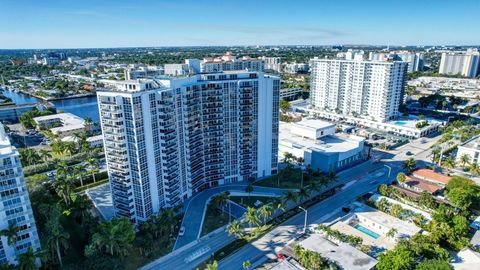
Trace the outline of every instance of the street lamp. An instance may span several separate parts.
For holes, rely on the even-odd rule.
[[[388,168],[389,172],[388,170],[388,178],[390,178],[391,174],[391,172],[392,168],[388,165],[384,164],[383,165]]]
[[[305,212],[304,225],[304,229],[303,233],[305,234],[306,233],[307,225],[307,219],[308,211],[304,208],[300,206],[299,205],[299,209],[303,210]]]

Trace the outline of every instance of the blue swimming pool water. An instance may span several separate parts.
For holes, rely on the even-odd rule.
[[[370,236],[375,239],[379,238],[380,236],[379,234],[375,233],[368,229],[360,225],[356,225],[354,228]]]
[[[397,121],[393,123],[396,125],[404,125],[408,123],[404,121],[403,121]]]

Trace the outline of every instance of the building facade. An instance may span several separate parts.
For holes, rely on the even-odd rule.
[[[264,72],[265,67],[265,63],[262,59],[252,58],[245,56],[241,58],[238,58],[230,53],[228,52],[221,57],[217,58],[204,58],[200,63],[200,73],[211,73],[227,71],[242,70],[255,71],[260,72]]]
[[[270,175],[277,172],[278,152],[279,95],[280,79],[255,72],[224,72],[212,74],[201,74],[181,79],[155,80],[119,81],[115,90],[97,92],[108,169],[115,210],[117,215],[129,217],[134,222],[146,220],[150,215],[157,212],[162,208],[176,206],[194,194],[207,188]]]
[[[467,77],[474,78],[479,74],[480,56],[480,52],[476,49],[469,49],[465,52],[446,52],[442,53],[442,55],[439,70],[439,74],[456,75],[461,75]]]
[[[311,104],[313,108],[321,111],[334,112],[338,114],[345,115],[362,116],[375,121],[384,122],[394,118],[398,113],[399,105],[402,103],[407,79],[407,63],[398,61],[387,62],[348,60],[311,59]]]
[[[408,72],[422,71],[424,67],[424,57],[423,53],[418,53],[406,51],[399,51],[395,52],[369,52],[369,61],[403,61],[408,63]]]
[[[11,146],[10,142],[5,132],[3,124],[0,124],[0,230],[6,229],[11,225],[17,226],[19,230],[17,234],[17,242],[13,245],[8,245],[8,239],[4,236],[0,236],[0,264],[8,263],[9,264],[18,264],[17,255],[24,253],[31,247],[35,251],[40,251],[40,243],[27,189],[25,183],[22,167],[20,160],[19,153],[15,147]]]
[[[477,136],[473,138],[458,146],[458,149],[456,157],[457,161],[461,164],[461,157],[465,155],[469,157],[470,163],[470,164],[475,163],[479,165],[480,165],[480,136]]]
[[[263,57],[259,58],[264,61],[266,70],[270,70],[279,73],[281,73],[282,70],[281,59],[280,57],[267,57],[263,56]]]

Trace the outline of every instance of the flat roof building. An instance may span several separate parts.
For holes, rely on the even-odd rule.
[[[363,151],[364,147],[364,139],[355,135],[343,136],[335,135],[335,125],[326,121],[310,119],[295,123],[280,123],[279,156],[282,157],[286,153],[290,153],[297,157],[303,158],[306,165],[311,165],[314,170],[318,169],[325,172],[340,170],[351,166],[360,162],[364,159]]]
[[[477,136],[473,138],[458,146],[458,150],[456,156],[457,161],[459,161],[462,156],[465,155],[469,157],[470,161],[470,163],[475,163],[479,165],[480,165],[480,136]]]
[[[67,136],[71,136],[77,133],[85,131],[85,120],[80,117],[70,113],[58,113],[60,114],[55,114],[44,116],[37,117],[33,118],[37,126],[40,130],[41,128],[48,129],[54,134],[58,135],[59,138],[63,138]]]

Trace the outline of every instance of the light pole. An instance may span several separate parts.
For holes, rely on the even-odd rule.
[[[391,174],[391,169],[392,169],[389,165],[383,164],[384,166],[388,168],[389,172],[388,170],[388,178],[390,178]]]
[[[304,208],[300,206],[299,205],[299,209],[303,210],[305,213],[304,225],[304,229],[303,233],[305,234],[306,233],[307,225],[307,219],[308,211]]]

